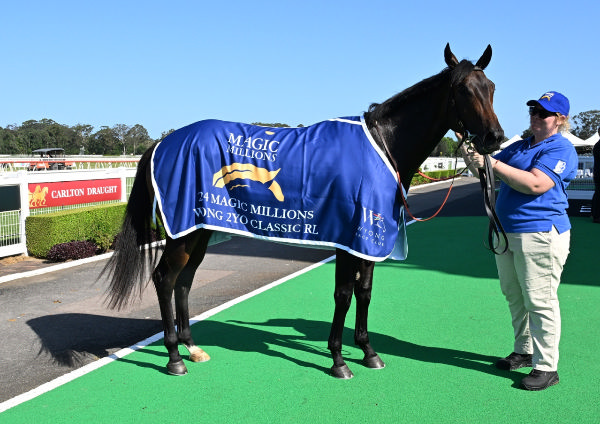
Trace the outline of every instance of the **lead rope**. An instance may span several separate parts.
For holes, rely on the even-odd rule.
[[[493,169],[489,155],[484,155],[484,168],[479,169],[480,184],[484,195],[484,205],[489,219],[488,236],[488,249],[497,255],[505,253],[508,248],[508,241],[507,236],[497,215],[495,209],[495,181]],[[504,249],[498,253],[498,249],[502,244],[500,241],[502,237]]]
[[[379,129],[377,123],[375,122],[374,128],[378,136],[388,158],[396,174],[400,191],[401,198],[405,209],[409,216],[414,220],[419,222],[423,222],[428,221],[432,219],[438,215],[445,205],[448,199],[454,183],[454,178],[456,175],[452,176],[452,181],[445,198],[437,211],[431,216],[427,218],[418,218],[413,215],[410,210],[407,202],[404,188],[402,185],[400,176],[397,164],[391,153],[383,136]]]

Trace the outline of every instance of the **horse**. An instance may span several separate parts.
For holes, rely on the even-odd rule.
[[[397,175],[396,190],[408,192],[413,175],[443,137],[450,129],[463,134],[470,134],[470,140],[477,151],[485,155],[498,149],[505,136],[493,108],[494,84],[486,77],[484,70],[491,60],[492,50],[490,44],[475,64],[468,60],[458,61],[447,43],[444,52],[446,67],[440,73],[425,79],[397,94],[380,104],[372,103],[363,116],[369,132],[381,150],[387,156]],[[178,344],[186,346],[192,362],[209,361],[209,355],[196,345],[192,337],[189,321],[188,296],[196,270],[204,259],[212,229],[200,228],[176,238],[166,237],[166,242],[160,259],[157,251],[143,246],[151,243],[155,194],[151,181],[151,159],[155,144],[141,156],[127,207],[121,231],[115,242],[114,253],[99,276],[109,280],[106,302],[109,308],[120,309],[127,305],[136,286],[140,295],[149,278],[148,263],[153,269],[151,275],[157,294],[164,331],[164,342],[169,358],[166,368],[168,373],[174,375],[185,375],[188,371],[178,350]],[[365,259],[336,247],[336,258],[334,300],[335,305],[328,345],[333,361],[331,373],[335,378],[348,379],[354,376],[342,357],[342,332],[353,294],[356,300],[356,319],[354,340],[364,353],[363,365],[372,369],[384,368],[385,364],[370,344],[367,326],[368,310],[371,298],[375,261]],[[175,296],[175,321],[172,303],[173,292]]]

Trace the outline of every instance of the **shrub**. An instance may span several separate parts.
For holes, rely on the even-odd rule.
[[[164,240],[166,237],[166,233],[164,229],[164,227],[160,226],[156,227],[153,227],[151,231],[151,235],[150,239],[152,243],[153,242]],[[120,231],[112,240],[112,241],[109,247],[110,249],[114,249],[117,242],[118,238],[122,236]]]
[[[413,177],[412,181],[411,179],[411,186],[414,186],[429,183],[430,181],[424,177],[418,174],[416,174]]]
[[[28,250],[32,256],[45,258],[53,245],[74,241],[91,241],[99,246],[101,251],[106,251],[121,228],[126,204],[121,202],[120,204],[105,205],[46,214],[29,216],[26,220],[26,237]]]
[[[56,262],[63,262],[69,260],[76,260],[94,256],[98,250],[96,244],[90,241],[72,241],[65,243],[60,243],[53,246],[47,254],[47,259]]]

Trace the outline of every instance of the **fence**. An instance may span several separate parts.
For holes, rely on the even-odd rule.
[[[586,155],[581,155],[577,157],[579,160],[576,178],[572,180],[567,189],[569,200],[587,201],[591,201],[594,192],[593,171],[594,160],[592,156]]]
[[[10,172],[25,170],[34,170],[44,171],[58,168],[62,168],[84,170],[94,170],[112,168],[136,168],[139,160],[139,156],[125,156],[108,158],[97,156],[68,156],[62,159],[56,158],[22,157],[7,157],[0,157],[0,175]]]
[[[77,161],[76,170],[28,172],[23,170],[30,163],[25,159],[0,159],[0,212],[0,257],[27,253],[25,235],[25,220],[29,215],[46,213],[107,203],[115,203],[127,201],[135,174],[135,167],[131,164],[140,158],[131,159],[127,158],[115,159],[82,158]],[[112,180],[119,180],[120,193],[109,200],[100,200],[92,197],[92,202],[73,202],[63,201],[67,196],[59,196],[63,200],[54,205],[41,205],[35,202],[31,208],[31,202],[40,201],[43,194],[43,188],[53,184],[57,187],[64,187],[62,191],[72,190],[68,194],[81,190],[77,182]],[[593,156],[579,156],[578,174],[568,187],[569,200],[586,201],[591,200],[594,190],[592,175]],[[428,158],[423,164],[423,170],[454,169],[455,160],[451,158]],[[459,159],[457,168],[464,168],[464,161]]]
[[[135,168],[123,168],[107,168],[103,170],[82,170],[33,172],[21,171],[3,172],[0,176],[0,257],[22,254],[27,253],[25,234],[25,219],[30,215],[47,213],[102,204],[124,202],[128,198],[135,175]]]

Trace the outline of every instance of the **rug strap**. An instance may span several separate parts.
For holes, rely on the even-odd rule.
[[[155,225],[153,226],[157,226],[156,212],[157,200],[156,194],[154,197],[152,209],[152,223]]]

